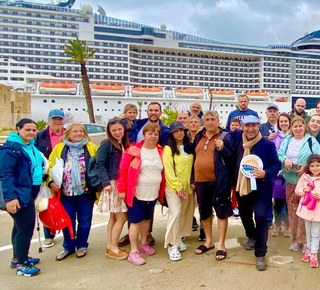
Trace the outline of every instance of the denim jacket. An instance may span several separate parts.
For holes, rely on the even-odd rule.
[[[109,140],[105,139],[102,142],[97,152],[96,157],[96,171],[98,174],[100,180],[103,187],[110,185],[110,181],[118,178],[119,174],[119,168],[121,160],[122,155],[122,151],[118,149],[111,144]]]

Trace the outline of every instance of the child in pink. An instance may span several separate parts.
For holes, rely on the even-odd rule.
[[[306,235],[307,241],[307,248],[302,258],[303,262],[310,262],[310,267],[314,268],[318,267],[318,253],[320,237],[320,202],[319,204],[320,196],[320,155],[312,154],[308,159],[305,169],[305,173],[301,176],[297,184],[295,191],[297,195],[303,196],[300,201],[296,214],[305,220]],[[308,207],[301,204],[306,198],[306,193],[311,191],[312,194],[317,200],[315,208],[313,210],[309,210]]]

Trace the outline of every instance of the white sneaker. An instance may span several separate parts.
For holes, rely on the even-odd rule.
[[[50,238],[49,239],[45,239],[44,243],[43,244],[44,249],[45,248],[49,248],[54,246],[54,239]]]
[[[184,244],[186,243],[183,243],[181,240],[178,245],[178,248],[179,252],[182,252],[186,250],[187,248],[188,247]]]
[[[233,208],[233,214],[234,218],[239,218],[240,215],[239,210],[238,208]]]

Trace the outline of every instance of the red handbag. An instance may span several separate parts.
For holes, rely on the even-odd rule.
[[[63,204],[61,203],[60,196],[60,189],[53,197],[49,199],[49,203],[47,209],[39,213],[40,220],[41,220],[44,226],[50,229],[50,233],[54,236],[54,231],[59,231],[67,227],[69,231],[71,239],[74,239],[74,234],[72,224],[72,222],[69,216],[65,210]]]

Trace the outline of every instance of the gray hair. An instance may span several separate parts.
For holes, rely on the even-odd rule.
[[[217,111],[207,111],[203,116],[203,120],[207,115],[214,116],[219,120],[219,115]]]

